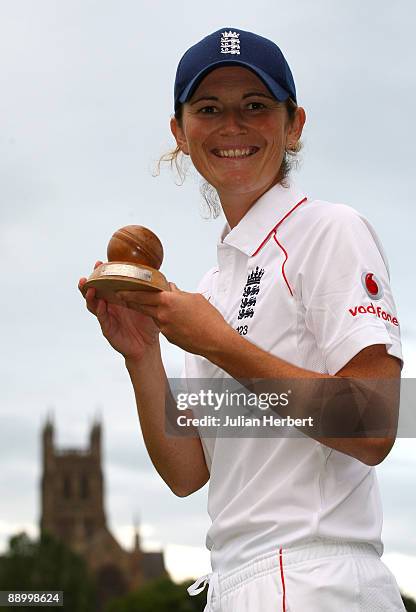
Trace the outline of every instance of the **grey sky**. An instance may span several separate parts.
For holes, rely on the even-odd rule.
[[[182,52],[204,35],[224,26],[252,30],[276,41],[284,51],[295,76],[299,102],[307,111],[301,167],[294,177],[309,196],[347,203],[365,214],[376,228],[389,258],[393,288],[401,324],[407,376],[415,375],[416,343],[413,235],[415,224],[413,192],[415,125],[411,115],[416,102],[414,25],[416,10],[411,0],[394,3],[352,0],[343,3],[320,0],[232,2],[92,1],[0,1],[0,176],[2,291],[2,382],[0,393],[2,427],[0,544],[10,526],[38,522],[39,432],[48,407],[53,406],[60,445],[86,444],[87,426],[98,407],[104,419],[108,514],[112,525],[121,532],[138,510],[158,542],[203,546],[209,521],[206,512],[206,488],[187,499],[175,498],[154,471],[141,439],[133,397],[122,359],[105,342],[94,319],[85,310],[76,287],[79,276],[88,274],[96,258],[105,259],[106,243],[115,229],[130,223],[146,225],[159,235],[166,251],[162,271],[181,288],[192,291],[203,272],[215,262],[217,236],[224,220],[202,220],[198,177],[192,173],[181,188],[176,186],[167,168],[156,178],[151,175],[155,160],[174,144],[169,131],[174,73]],[[416,454],[411,444],[399,440],[388,459],[378,468],[385,507],[385,551],[416,556],[414,526]],[[163,343],[167,372],[174,377],[181,369],[181,350]]]

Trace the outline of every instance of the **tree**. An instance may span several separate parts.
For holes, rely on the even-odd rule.
[[[407,596],[402,595],[402,599],[405,606],[407,612],[416,612],[416,601]]]
[[[177,584],[173,582],[168,578],[164,577],[150,582],[142,587],[138,590],[124,597],[114,600],[105,608],[105,612],[196,612],[202,612],[206,603],[206,591],[191,597],[186,590],[192,583],[192,581]]]
[[[10,538],[8,550],[4,556],[0,558],[0,590],[41,590],[64,591],[64,608],[76,612],[90,612],[95,609],[95,593],[94,582],[90,577],[84,560],[64,544],[47,533],[42,533],[38,541],[32,541],[24,532]],[[15,610],[14,606],[3,610]]]

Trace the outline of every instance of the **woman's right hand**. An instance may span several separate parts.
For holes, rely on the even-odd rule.
[[[115,304],[109,303],[104,300],[95,298],[95,288],[88,288],[85,297],[87,309],[97,317],[103,334],[113,348],[122,354],[126,359],[141,360],[149,348],[156,346],[159,338],[159,330],[152,318],[135,310]],[[81,291],[88,278],[83,277],[79,280],[78,287]],[[98,267],[103,262],[97,261],[94,268]]]

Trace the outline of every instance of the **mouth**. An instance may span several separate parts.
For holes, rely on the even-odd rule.
[[[259,147],[253,146],[247,146],[249,147],[231,148],[224,148],[220,149],[216,148],[211,151],[215,156],[221,158],[234,159],[243,159],[251,156],[255,154],[259,149]]]

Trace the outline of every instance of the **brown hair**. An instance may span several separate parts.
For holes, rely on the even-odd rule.
[[[160,167],[162,162],[169,162],[172,170],[174,166],[179,180],[178,185],[182,185],[186,177],[188,166],[184,158],[186,157],[182,152],[178,144],[176,148],[162,155],[157,162],[157,168],[155,175],[160,175]],[[214,218],[218,217],[221,211],[221,207],[219,197],[215,188],[203,178],[200,187],[200,191],[208,208],[208,213],[207,218],[211,217]],[[303,146],[301,141],[297,141],[293,147],[286,149],[279,172],[279,182],[283,184],[293,168],[297,167],[299,163],[298,154]],[[293,123],[297,108],[297,104],[289,97],[286,101],[282,103],[286,108],[290,122]],[[179,125],[182,125],[183,104],[180,104],[175,113],[175,117]]]

